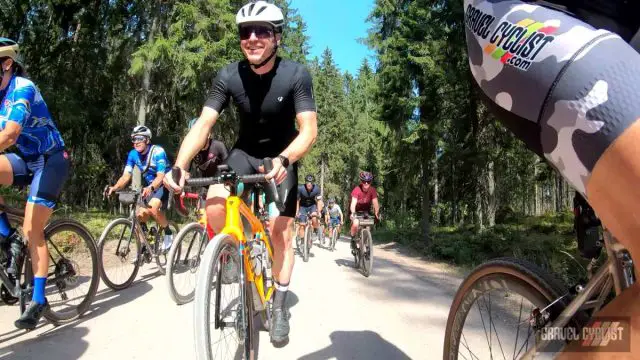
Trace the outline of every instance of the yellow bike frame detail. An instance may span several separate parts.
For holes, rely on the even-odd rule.
[[[271,242],[267,236],[261,221],[256,217],[248,206],[237,196],[229,196],[226,201],[226,214],[225,225],[221,233],[229,235],[234,238],[236,242],[240,244],[246,276],[247,282],[253,282],[255,285],[261,300],[263,304],[270,299],[274,291],[274,285],[265,291],[264,283],[263,279],[264,273],[256,276],[251,265],[248,251],[247,250],[247,239],[245,235],[242,218],[246,219],[249,223],[251,230],[250,235],[259,235],[265,242],[269,258],[273,260],[273,251]]]

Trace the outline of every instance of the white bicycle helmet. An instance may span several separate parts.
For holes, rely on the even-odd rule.
[[[6,38],[0,37],[0,58],[8,57],[17,62],[19,51],[19,45],[14,41],[10,39]]]
[[[133,130],[131,134],[131,138],[132,137],[139,135],[144,136],[150,139],[152,138],[152,134],[151,130],[147,127],[143,125],[139,125],[141,126],[136,126]]]
[[[236,16],[236,24],[239,26],[246,23],[267,23],[273,26],[278,33],[282,32],[282,29],[284,25],[284,17],[282,11],[275,5],[262,0],[251,2],[243,6],[238,12]]]

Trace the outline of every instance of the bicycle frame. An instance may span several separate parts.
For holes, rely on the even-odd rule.
[[[273,259],[273,248],[270,239],[267,235],[262,223],[253,213],[251,209],[246,205],[240,197],[234,195],[227,197],[226,204],[226,218],[225,225],[221,233],[227,234],[233,237],[238,244],[243,260],[246,277],[246,281],[254,283],[262,304],[270,300],[274,290],[273,286],[268,289],[265,289],[263,280],[264,274],[256,275],[250,262],[249,254],[247,250],[247,239],[244,228],[242,218],[246,219],[249,223],[250,229],[250,235],[257,235],[264,240],[268,252],[269,258]]]
[[[635,282],[635,277],[632,259],[623,245],[619,243],[611,233],[605,229],[604,232],[604,245],[607,252],[607,259],[603,265],[599,268],[595,274],[589,274],[590,278],[586,286],[578,291],[578,295],[570,302],[562,312],[548,327],[557,328],[561,328],[567,325],[574,315],[579,311],[593,309],[592,315],[602,307],[613,288],[617,297]],[[536,354],[550,344],[553,340],[545,339],[535,344],[521,359],[533,359]],[[598,297],[594,300],[590,300],[596,293]],[[589,269],[594,265],[593,259]]]

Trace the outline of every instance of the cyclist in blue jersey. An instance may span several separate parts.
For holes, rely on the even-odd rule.
[[[339,235],[340,233],[340,228],[344,221],[344,217],[340,205],[336,204],[335,200],[332,196],[328,201],[328,205],[325,212],[325,222],[328,227],[336,227]]]
[[[0,155],[0,184],[5,185],[23,186],[30,185],[23,226],[23,234],[27,238],[34,276],[33,292],[32,299],[25,311],[15,323],[16,327],[23,329],[33,329],[49,306],[45,293],[49,255],[44,236],[44,228],[52,213],[59,195],[68,176],[70,163],[63,139],[55,125],[41,94],[33,82],[24,77],[23,67],[18,58],[19,46],[15,41],[0,37],[0,151],[4,151],[14,145],[20,154],[10,153]],[[10,225],[6,214],[0,211],[0,247],[7,253],[9,260],[7,271],[14,281],[19,274],[19,270],[22,242],[20,235]]]
[[[170,165],[165,150],[158,145],[151,145],[152,132],[147,126],[136,126],[131,133],[131,139],[134,148],[129,152],[123,175],[119,179],[116,184],[108,188],[108,195],[125,187],[131,181],[134,165],[142,172],[143,180],[145,186],[142,191],[142,197],[148,200],[149,209],[139,208],[137,215],[143,231],[148,232],[146,222],[151,215],[154,218],[160,227],[164,229],[163,251],[168,251],[174,238],[167,219],[161,210],[166,208],[168,203],[169,193],[162,185],[165,174]]]

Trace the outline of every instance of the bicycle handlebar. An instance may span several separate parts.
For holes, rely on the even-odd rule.
[[[284,205],[278,192],[278,186],[275,182],[275,179],[266,180],[266,174],[238,175],[232,172],[229,172],[229,167],[226,165],[218,165],[218,171],[223,172],[221,175],[212,177],[198,178],[193,178],[185,180],[185,187],[204,187],[216,184],[228,184],[234,186],[240,183],[249,184],[253,184],[258,183],[267,184],[272,195],[276,206],[279,211],[284,211]],[[272,162],[270,158],[265,158],[263,163],[266,173],[270,172],[273,168]],[[172,176],[177,183],[180,179],[181,174],[179,169],[174,168],[172,171]]]

